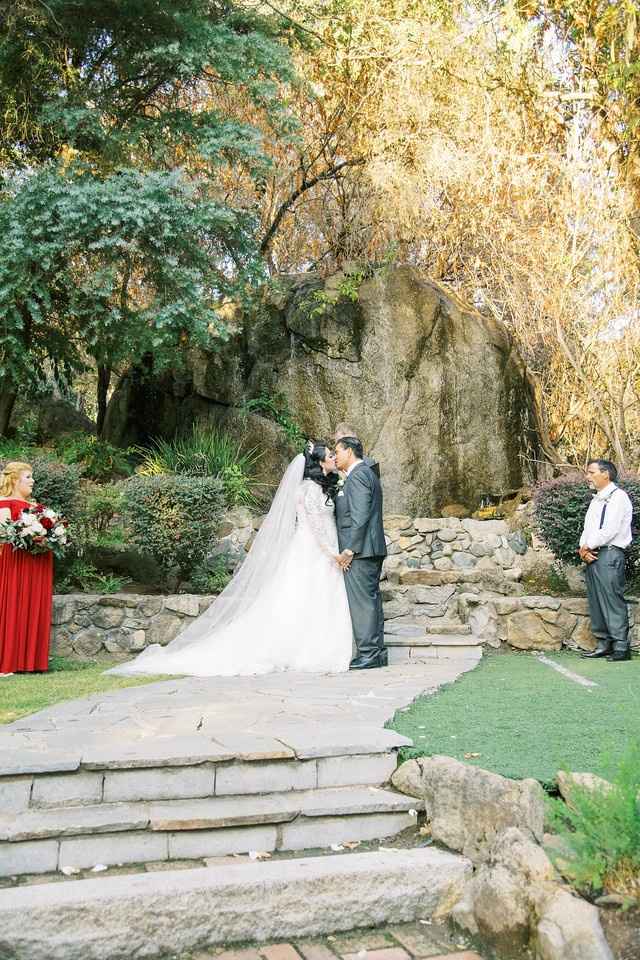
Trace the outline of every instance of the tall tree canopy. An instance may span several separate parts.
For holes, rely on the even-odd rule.
[[[3,121],[0,161],[3,177],[0,210],[6,240],[0,251],[0,375],[2,382],[0,433],[6,430],[17,387],[37,378],[49,364],[55,372],[70,371],[91,357],[100,371],[99,421],[103,419],[110,366],[121,360],[135,361],[152,347],[159,361],[170,347],[225,333],[218,307],[223,298],[240,294],[261,265],[256,235],[256,209],[252,201],[228,202],[222,180],[234,170],[248,180],[263,176],[269,163],[255,123],[239,121],[221,106],[231,90],[283,136],[288,118],[273,92],[292,77],[286,40],[293,32],[288,20],[234,3],[208,0],[20,0],[3,8],[0,47],[0,111]]]

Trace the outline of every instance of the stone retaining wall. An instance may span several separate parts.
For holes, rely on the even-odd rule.
[[[214,597],[193,595],[153,596],[126,594],[101,595],[69,594],[55,596],[53,601],[52,636],[51,652],[58,655],[73,655],[80,658],[89,658],[104,652],[128,654],[137,652],[153,643],[167,644],[178,635],[185,625],[208,607]]]
[[[384,518],[389,554],[384,564],[382,585],[385,620],[414,621],[436,629],[440,620],[469,623],[473,634],[495,647],[505,644],[517,649],[557,650],[562,646],[591,650],[595,643],[589,625],[586,597],[529,596],[520,580],[530,564],[551,562],[551,556],[539,543],[530,548],[520,532],[511,531],[506,521],[447,518],[413,518],[393,514]],[[102,652],[130,655],[153,643],[166,644],[176,637],[187,622],[205,610],[214,597],[189,595],[164,596],[140,596],[125,594],[102,596],[76,594],[54,597],[52,652],[90,658]],[[231,570],[242,562],[262,521],[242,507],[227,515],[214,554],[225,557]],[[574,593],[584,591],[581,571],[571,567]],[[632,627],[632,645],[640,647],[640,622]],[[636,600],[629,606],[633,616]]]
[[[492,598],[475,594],[464,593],[459,598],[459,609],[462,619],[470,624],[473,633],[483,637],[489,645],[497,647],[503,644],[522,650],[558,650],[564,647],[580,650],[594,650],[596,643],[590,625],[587,598],[575,597],[529,596]],[[636,647],[640,645],[640,623],[634,623],[638,600],[631,597],[629,604],[631,628],[631,644]]]
[[[451,572],[475,571],[500,576],[506,580],[518,580],[522,574],[521,558],[527,551],[527,543],[520,532],[511,532],[505,520],[483,520],[448,518],[411,518],[407,516],[392,515],[385,517],[385,531],[387,536],[389,556],[385,562],[385,571],[389,577],[402,568]]]

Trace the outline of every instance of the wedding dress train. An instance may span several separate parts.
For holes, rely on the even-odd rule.
[[[251,551],[236,576],[212,606],[166,647],[151,645],[133,661],[109,671],[120,674],[179,674],[195,676],[227,676],[265,674],[273,671],[342,672],[348,669],[352,653],[352,629],[343,575],[335,560],[338,550],[333,504],[315,481],[303,480],[304,457],[297,457],[287,471],[270,512],[257,536]]]

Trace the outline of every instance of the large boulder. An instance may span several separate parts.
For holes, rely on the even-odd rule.
[[[495,838],[506,828],[526,825],[535,839],[540,841],[543,835],[544,795],[541,785],[533,779],[515,781],[444,756],[431,756],[407,761],[398,768],[392,777],[393,785],[402,792],[423,799],[433,838],[453,850],[460,851],[476,862],[487,858]]]
[[[453,908],[452,917],[458,924],[474,934],[480,933],[486,941],[498,946],[513,948],[517,945],[526,945],[536,924],[538,907],[551,895],[554,876],[554,869],[545,852],[523,831],[515,827],[510,827],[498,834],[490,849],[488,860],[480,865],[466,888],[462,900]]]
[[[340,296],[340,277],[323,280],[313,275],[286,279],[283,290],[266,301],[261,312],[236,320],[235,333],[214,353],[193,353],[188,376],[168,374],[159,382],[137,373],[129,374],[114,393],[107,418],[107,436],[122,442],[140,442],[151,434],[168,435],[198,419],[257,434],[269,451],[269,480],[275,480],[289,451],[280,427],[275,436],[253,428],[246,418],[234,421],[246,398],[283,397],[293,418],[309,436],[329,438],[338,421],[353,421],[369,453],[381,462],[387,510],[415,515],[436,513],[448,502],[474,509],[483,496],[507,493],[532,480],[524,465],[535,462],[537,446],[533,400],[524,367],[505,328],[461,302],[452,292],[409,267],[381,270],[360,284],[356,301]]]
[[[537,955],[540,960],[615,960],[602,930],[597,908],[591,904],[570,894],[567,890],[558,888],[543,907],[537,929]]]

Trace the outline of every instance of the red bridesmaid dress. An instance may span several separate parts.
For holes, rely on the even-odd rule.
[[[51,625],[53,578],[53,553],[33,555],[23,550],[14,550],[8,543],[0,546],[0,673],[47,671]],[[11,511],[11,519],[16,520],[24,509],[31,505],[23,500],[0,498],[0,509],[8,507]]]

